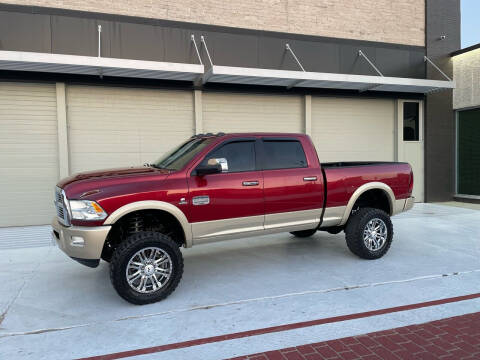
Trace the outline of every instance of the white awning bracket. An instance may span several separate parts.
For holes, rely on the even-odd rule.
[[[203,65],[203,63],[198,49],[194,34],[191,34],[191,40],[194,46],[194,48],[196,52],[196,54],[200,63],[200,65]]]
[[[439,72],[449,81],[452,81],[452,79],[445,74],[441,69],[426,56],[424,56],[424,62],[428,62],[429,63]]]
[[[301,63],[294,52],[291,48],[289,44],[287,42],[286,46],[286,50],[290,52],[292,56],[302,71],[305,72],[305,70]]]
[[[368,57],[364,54],[362,50],[359,50],[358,52],[358,56],[363,57],[368,63],[375,71],[377,74],[383,77],[384,76],[379,70]]]
[[[306,72],[303,66],[292,49],[291,48],[289,44],[287,43],[285,47],[286,49],[286,51],[290,52],[292,56],[300,68],[303,72]],[[300,84],[303,81],[301,80],[297,80],[295,81],[294,81],[286,87],[289,89]]]
[[[205,49],[209,62],[211,67],[213,67],[213,63],[209,52],[208,47],[205,40],[205,37],[203,35],[199,38],[201,38],[201,42],[203,45]]]

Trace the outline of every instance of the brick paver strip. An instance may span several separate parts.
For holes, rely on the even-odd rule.
[[[138,349],[123,351],[107,354],[82,358],[77,360],[111,360],[149,354],[190,347],[231,340],[261,335],[265,334],[285,331],[338,322],[382,315],[447,304],[480,298],[480,292],[471,294],[406,305],[374,310],[363,312],[318,319],[263,328],[209,337],[190,340]],[[436,336],[428,331],[428,329],[423,329],[423,333],[427,334],[430,339]],[[351,358],[350,350],[344,352],[343,358]],[[461,323],[458,325],[464,328],[468,328],[468,324]],[[383,336],[392,334],[388,331],[383,333]],[[353,343],[359,343],[359,340],[352,339]],[[443,331],[440,327],[437,332]],[[348,342],[347,345],[353,345]],[[418,335],[422,336],[419,331]]]
[[[410,359],[472,360],[480,359],[480,312],[444,319],[422,324],[409,326],[357,336],[311,344],[302,345],[297,347],[238,357],[230,360],[245,360],[262,359],[261,355],[265,355],[265,359],[286,360],[291,359],[305,360],[322,359],[334,360],[345,359],[358,360],[391,359],[395,360]]]

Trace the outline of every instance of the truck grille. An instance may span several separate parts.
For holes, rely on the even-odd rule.
[[[63,225],[70,226],[69,212],[67,206],[67,200],[64,191],[58,187],[56,187],[55,190],[55,199],[54,203],[56,208],[57,215],[59,222],[63,224]]]

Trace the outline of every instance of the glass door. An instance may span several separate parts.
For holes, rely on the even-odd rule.
[[[397,143],[397,160],[401,162],[408,162],[412,167],[414,175],[414,183],[413,194],[416,202],[424,202],[424,161],[423,108],[423,102],[419,100],[398,100]]]

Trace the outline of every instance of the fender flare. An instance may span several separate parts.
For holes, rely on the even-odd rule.
[[[347,205],[343,216],[340,225],[345,225],[348,219],[353,207],[355,203],[361,195],[367,191],[376,189],[381,190],[386,194],[389,201],[390,209],[390,214],[388,215],[393,215],[395,212],[395,205],[396,199],[392,189],[387,184],[380,182],[370,182],[365,184],[356,189],[350,198],[350,199]]]
[[[180,224],[183,230],[185,237],[185,247],[192,247],[192,232],[191,225],[183,212],[177,207],[168,202],[152,200],[148,200],[146,201],[140,201],[127,204],[119,208],[109,215],[103,225],[111,225],[127,214],[140,210],[161,210],[166,212],[173,216]]]

